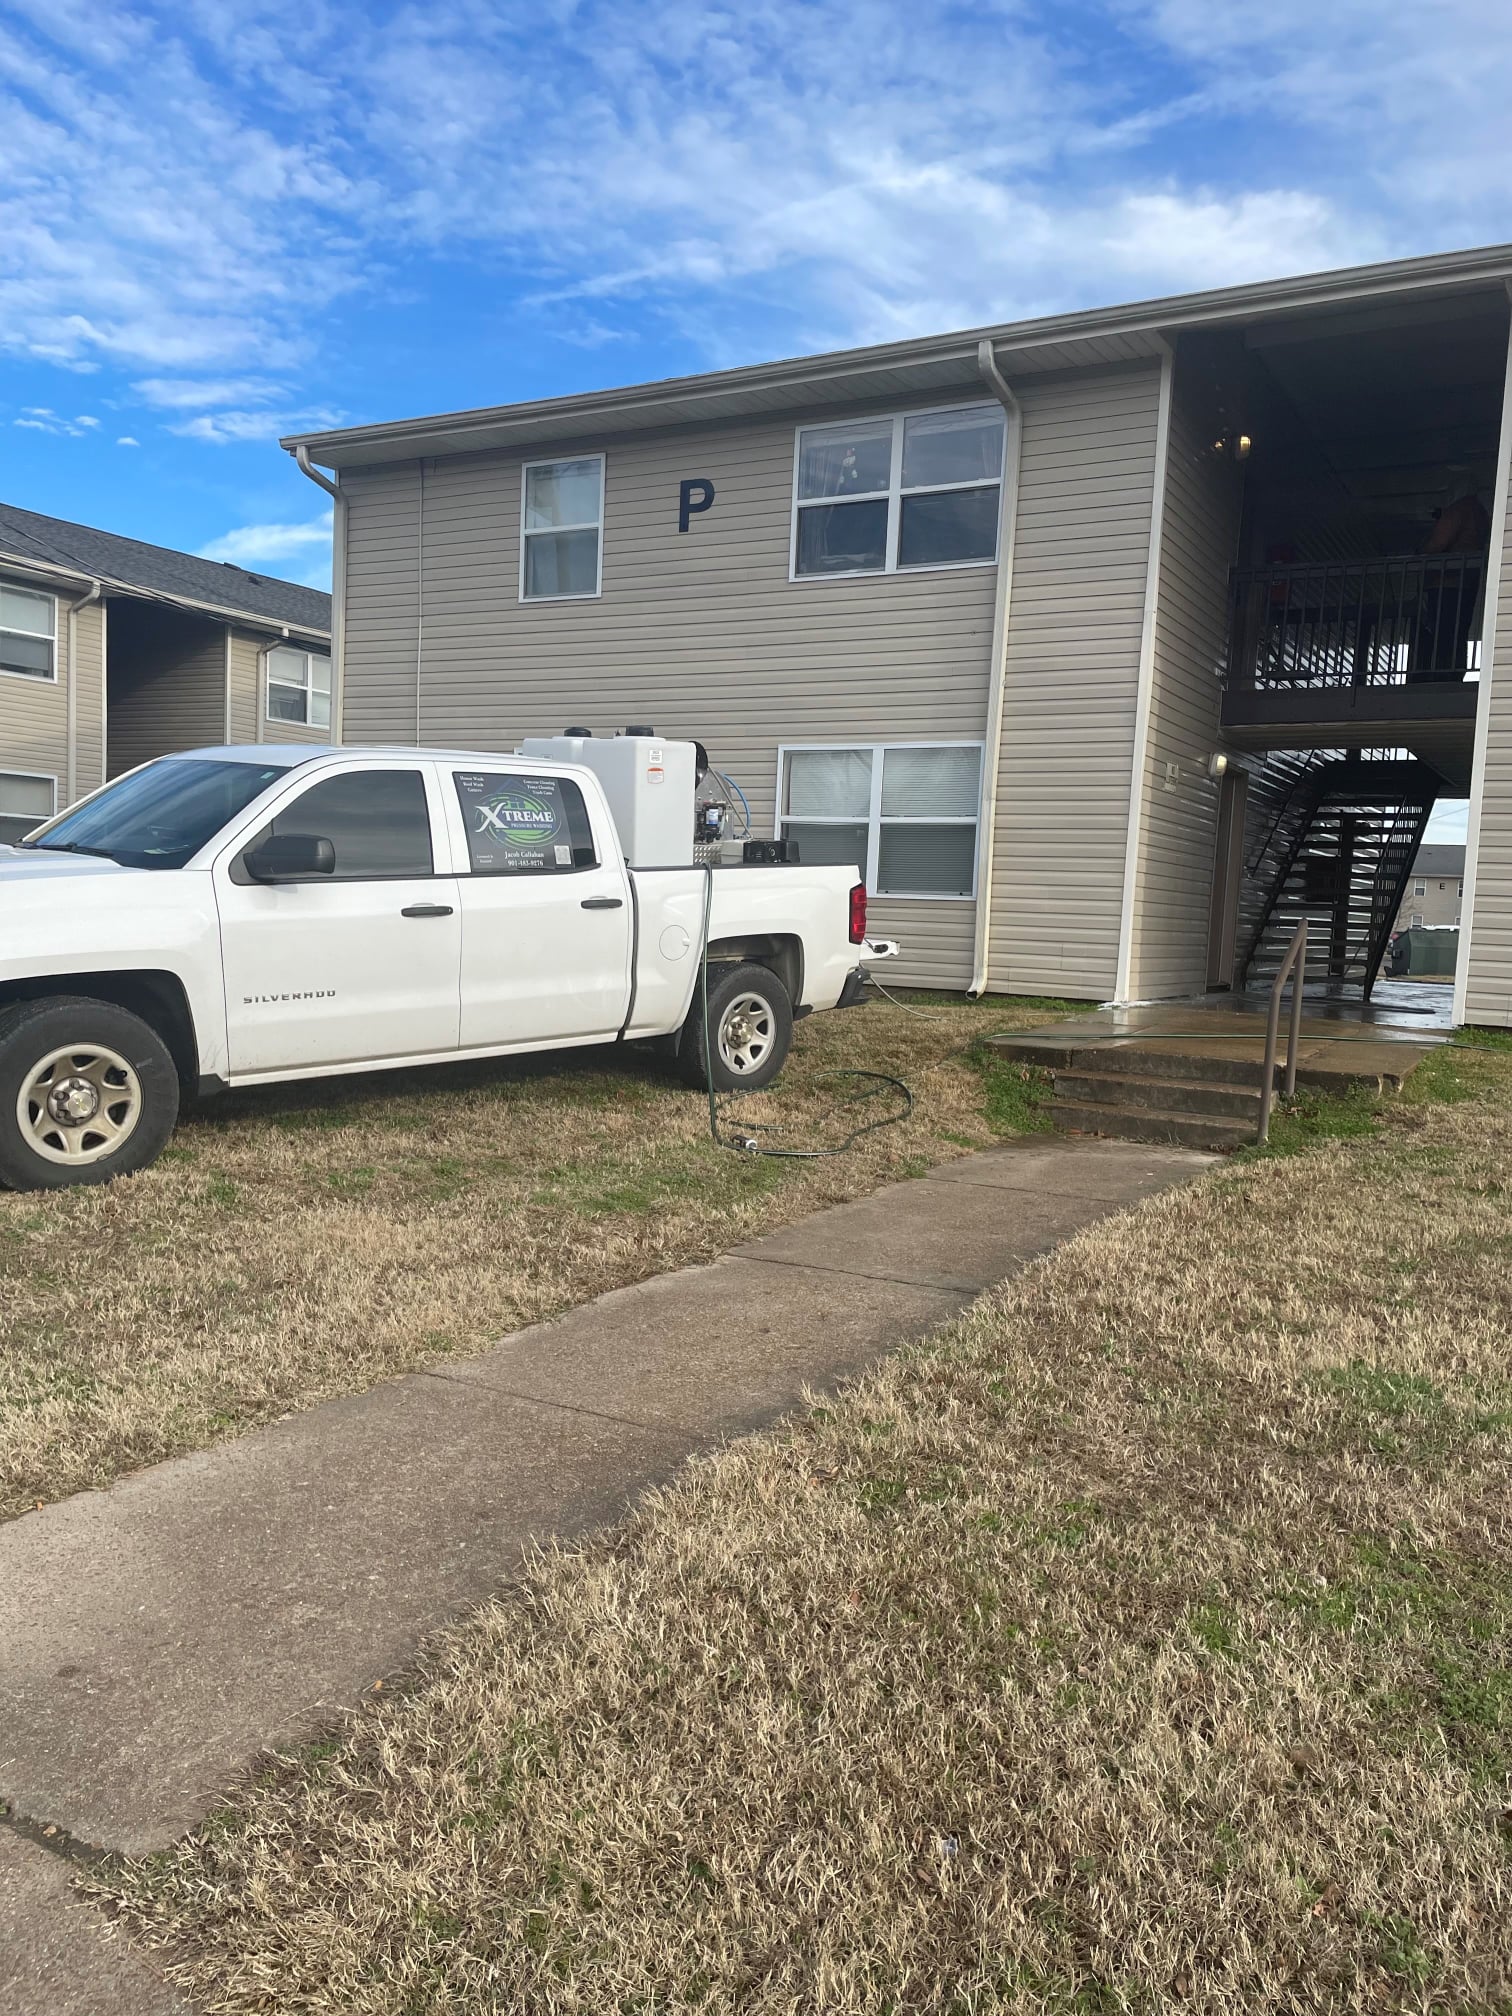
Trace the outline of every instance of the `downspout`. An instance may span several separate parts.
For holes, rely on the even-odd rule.
[[[95,581],[87,593],[68,604],[66,724],[66,781],[67,803],[72,804],[78,796],[77,733],[78,729],[77,672],[77,617],[84,608],[98,602],[103,592],[103,583]],[[103,687],[106,671],[102,654],[100,672]]]
[[[1467,824],[1460,936],[1452,1008],[1452,1024],[1463,1027],[1468,1018],[1470,965],[1473,948],[1490,733],[1490,717],[1495,681],[1505,678],[1497,614],[1507,529],[1508,493],[1512,483],[1512,338],[1509,334],[1496,478],[1487,558],[1482,629],[1482,659]],[[1512,282],[1506,282],[1507,295],[1512,299]]]
[[[338,745],[343,741],[347,518],[347,499],[339,484],[314,467],[305,444],[299,442],[293,451],[296,462],[302,473],[328,493],[333,499],[332,607],[331,651],[333,686],[331,740]]]
[[[1000,750],[1005,699],[1007,637],[1013,573],[1021,459],[1022,408],[1000,370],[991,338],[983,338],[978,345],[978,374],[1005,411],[1005,456],[1001,489],[996,582],[989,670],[988,707],[985,733],[980,855],[975,924],[973,970],[969,993],[973,998],[986,992],[990,943],[993,867],[997,845],[996,820]]]
[[[1141,843],[1144,812],[1148,791],[1149,735],[1153,701],[1159,576],[1169,457],[1175,352],[1165,337],[1156,334],[1161,359],[1146,581],[1138,664],[1124,871],[1114,997],[1120,1003],[1131,998],[1134,926],[1139,874],[1142,863]]]

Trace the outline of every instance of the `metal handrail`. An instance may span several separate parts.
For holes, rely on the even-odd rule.
[[[1300,1038],[1309,922],[1304,918],[1300,923],[1282,960],[1271,990],[1268,1013],[1257,1144],[1267,1143],[1273,1099],[1282,995],[1288,975],[1294,975],[1283,1097],[1289,1099],[1294,1095]]]

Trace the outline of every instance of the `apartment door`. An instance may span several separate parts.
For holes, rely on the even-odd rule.
[[[1232,988],[1236,982],[1239,895],[1242,875],[1247,801],[1247,772],[1230,766],[1220,782],[1214,880],[1211,904],[1207,970],[1208,988]]]

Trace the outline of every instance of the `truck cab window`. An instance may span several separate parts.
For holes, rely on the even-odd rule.
[[[335,852],[334,878],[321,876],[319,880],[360,880],[425,877],[434,872],[430,818],[423,774],[419,771],[386,769],[339,774],[316,783],[270,823],[250,846],[269,836],[306,835],[330,839]]]
[[[457,771],[455,781],[467,835],[470,868],[475,875],[549,874],[598,865],[587,808],[579,785],[567,778],[545,775]]]

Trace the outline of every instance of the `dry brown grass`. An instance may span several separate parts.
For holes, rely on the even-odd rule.
[[[715,1254],[742,1238],[991,1140],[983,1078],[963,1054],[973,1035],[1047,1019],[1044,1004],[998,1001],[934,1005],[927,1021],[884,1002],[799,1024],[796,1054],[777,1089],[748,1106],[797,1142],[836,1137],[835,1087],[817,1075],[836,1064],[902,1072],[918,1100],[909,1123],[868,1137],[851,1156],[809,1164],[749,1159],[711,1146],[704,1103],[644,1054],[568,1053],[538,1061],[390,1074],[228,1096],[187,1119],[157,1167],[113,1186],[41,1196],[0,1193],[0,1517],[426,1363],[469,1350],[604,1291]]]
[[[616,1533],[535,1561],[516,1586],[441,1644],[415,1690],[363,1713],[341,1739],[276,1768],[183,1849],[113,1877],[134,1926],[172,1949],[178,1978],[220,2016],[517,2012],[983,2012],[1507,2010],[1512,2007],[1512,1710],[1510,1060],[1487,1056],[1430,1066],[1439,1095],[1475,1087],[1466,1103],[1403,1102],[1376,1136],[1319,1142],[1292,1160],[1250,1160],[1089,1231],[832,1405],[699,1464]]]

